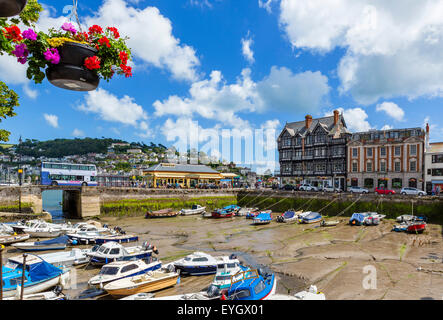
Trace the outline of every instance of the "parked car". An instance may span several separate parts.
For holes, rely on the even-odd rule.
[[[330,186],[325,186],[324,188],[323,186],[323,191],[328,192],[341,192],[343,191],[339,188],[337,188]]]
[[[299,188],[300,191],[318,191],[318,188],[309,184],[301,184]]]
[[[402,188],[400,194],[405,195],[412,195],[425,196],[426,194],[426,192],[422,190],[416,188],[408,187],[404,187],[406,188]]]
[[[290,184],[285,184],[287,185],[284,185],[282,189],[287,191],[291,191],[295,189],[295,186]]]
[[[369,192],[369,190],[368,189],[356,186],[354,186],[349,188],[349,192],[354,193],[359,193],[368,194]]]
[[[392,195],[396,193],[395,191],[390,189],[380,188],[376,187],[375,190],[376,193],[381,194],[390,194]]]

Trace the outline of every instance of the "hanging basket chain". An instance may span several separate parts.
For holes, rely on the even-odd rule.
[[[71,19],[73,15],[74,16],[78,25],[79,29],[81,33],[83,32],[82,29],[79,18],[77,12],[77,6],[78,0],[73,0],[73,5],[72,12],[70,16],[70,20]]]

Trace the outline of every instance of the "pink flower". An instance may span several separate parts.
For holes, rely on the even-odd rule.
[[[44,52],[44,55],[45,59],[53,64],[58,64],[60,61],[60,56],[58,50],[55,48],[51,48]]]
[[[64,23],[61,28],[66,31],[68,31],[72,33],[72,34],[76,34],[77,32],[77,31],[74,26],[73,24],[69,23]]]
[[[37,39],[37,35],[34,31],[34,30],[30,28],[30,29],[23,31],[22,34],[23,38],[28,39],[34,41],[38,40]]]

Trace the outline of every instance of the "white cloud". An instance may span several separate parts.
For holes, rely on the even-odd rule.
[[[381,129],[382,130],[390,130],[394,128],[390,125],[386,125],[388,124],[384,125]]]
[[[55,128],[58,128],[58,116],[50,114],[48,114],[44,113],[43,115],[47,123],[51,126]]]
[[[305,72],[294,74],[287,68],[272,67],[270,74],[262,80],[256,83],[250,77],[251,70],[246,68],[242,72],[235,83],[229,84],[224,81],[220,71],[212,71],[210,78],[193,83],[189,91],[188,97],[181,97],[173,95],[162,101],[157,100],[153,104],[156,116],[174,115],[178,117],[191,117],[195,114],[205,118],[222,122],[231,126],[242,128],[248,126],[248,122],[239,118],[238,113],[247,112],[262,112],[270,110],[288,112],[307,111],[317,110],[324,101],[329,91],[328,79],[319,72]]]
[[[411,0],[397,1],[367,0],[336,0],[332,1],[314,0],[310,1],[298,0],[281,0],[280,24],[294,47],[321,53],[330,52],[338,47],[347,50],[338,66],[338,75],[341,82],[340,93],[350,93],[361,104],[372,104],[383,98],[402,96],[412,99],[422,96],[443,96],[443,0],[431,0],[415,1]]]
[[[189,3],[194,6],[198,6],[203,8],[204,7],[212,8],[212,5],[210,1],[208,0],[189,0]]]
[[[30,98],[34,99],[38,96],[38,92],[30,88],[31,83],[26,76],[26,72],[28,64],[21,64],[17,62],[17,58],[11,56],[5,55],[0,55],[0,63],[1,77],[1,81],[3,81],[8,85],[22,85],[23,92]]]
[[[75,128],[72,133],[71,135],[75,137],[84,137],[85,135],[83,131],[79,129]]]
[[[108,121],[122,123],[128,125],[138,126],[138,121],[145,120],[148,118],[147,114],[141,106],[135,103],[133,98],[126,95],[121,98],[119,98],[103,89],[100,88],[94,91],[90,91],[85,97],[85,104],[81,104],[78,109],[85,112],[98,114],[101,119]]]
[[[242,51],[243,55],[248,62],[252,64],[255,60],[254,57],[254,53],[251,48],[252,43],[253,45],[253,40],[249,37],[249,31],[247,35],[245,38],[241,39],[242,47]]]
[[[347,126],[348,130],[352,132],[360,132],[367,131],[373,128],[367,120],[368,116],[366,112],[361,108],[357,107],[358,108],[343,109],[345,108],[336,108],[343,116]],[[325,116],[329,116],[333,115],[333,111],[325,113]]]
[[[128,44],[134,55],[142,60],[159,68],[164,68],[169,70],[175,79],[195,81],[198,77],[196,70],[200,63],[193,48],[187,45],[181,44],[179,39],[175,38],[172,33],[172,22],[160,13],[159,9],[155,7],[147,7],[143,9],[139,9],[129,6],[124,0],[105,0],[95,15],[84,19],[88,25],[97,24],[104,26],[117,26],[121,34],[129,37]]]
[[[379,112],[383,111],[384,112],[389,116],[398,121],[400,121],[404,120],[404,116],[405,114],[403,110],[396,104],[392,102],[385,102],[381,103],[376,106],[376,111]]]
[[[272,11],[271,4],[276,0],[258,0],[258,4],[260,8],[264,8],[268,13],[272,13]]]

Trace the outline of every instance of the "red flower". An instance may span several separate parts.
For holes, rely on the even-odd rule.
[[[109,49],[110,47],[109,39],[108,38],[104,36],[105,37],[100,38],[99,41],[98,41],[101,46],[106,45]]]
[[[128,60],[128,55],[125,51],[121,51],[119,54],[120,59],[122,62],[122,64],[126,65]]]
[[[88,41],[88,33],[84,32],[80,33],[79,31],[75,36],[75,39],[79,41]]]
[[[94,57],[89,57],[85,59],[85,64],[84,62],[85,67],[89,69],[90,70],[99,69],[100,67],[100,61],[98,57],[96,56],[92,56]]]
[[[99,26],[98,25],[94,25],[89,28],[89,35],[96,34],[101,34],[103,33],[103,29]]]
[[[124,65],[125,64],[121,64],[120,67],[124,73],[126,78],[131,77],[132,75],[132,67]]]
[[[21,35],[21,30],[15,25],[14,25],[10,27],[6,27],[4,31],[3,29],[3,32],[6,38],[11,39],[15,42],[19,42],[23,40],[22,36]]]
[[[113,27],[107,27],[107,30],[111,31],[113,34],[115,39],[118,39],[120,36],[118,31],[117,28]]]

